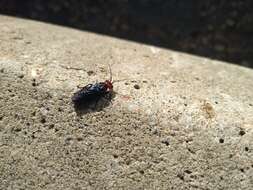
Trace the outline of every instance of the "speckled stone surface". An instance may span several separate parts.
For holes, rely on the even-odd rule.
[[[253,70],[203,58],[196,57],[176,52],[99,35],[22,19],[0,16],[0,168],[0,189],[249,189],[253,189]],[[111,65],[113,74],[115,95],[111,103],[101,110],[91,110],[85,113],[77,113],[71,102],[71,96],[77,90],[77,86],[109,79],[108,65]]]

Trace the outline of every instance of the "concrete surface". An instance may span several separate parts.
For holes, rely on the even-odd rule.
[[[248,69],[204,58],[200,58],[180,53],[99,35],[31,21],[1,16],[0,21],[0,169],[0,189],[249,189],[253,188],[253,71]],[[85,85],[91,82],[103,81],[109,77],[108,64],[112,65],[113,78],[120,81],[114,83],[116,95],[111,104],[103,109],[77,115],[71,102],[71,96],[77,89],[76,85]]]

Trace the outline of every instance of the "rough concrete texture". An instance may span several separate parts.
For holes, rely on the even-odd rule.
[[[0,165],[0,189],[211,189],[253,189],[253,71],[248,69],[204,58],[200,58],[180,53],[94,34],[31,21],[1,16],[0,21]],[[91,82],[103,81],[109,77],[108,64],[112,65],[113,76],[115,80],[122,80],[114,83],[114,89],[117,93],[111,104],[103,109],[77,115],[71,102],[71,96],[77,89],[76,85],[85,85]]]

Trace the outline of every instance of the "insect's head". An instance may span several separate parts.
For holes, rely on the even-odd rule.
[[[109,80],[107,80],[104,82],[107,89],[112,90],[113,89],[113,85],[111,81]]]

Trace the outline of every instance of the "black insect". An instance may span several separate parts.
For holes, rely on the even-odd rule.
[[[98,82],[94,84],[89,84],[83,87],[78,91],[74,93],[72,97],[72,101],[74,104],[76,108],[82,107],[84,106],[88,106],[95,103],[96,104],[102,98],[110,99],[107,97],[105,97],[109,94],[113,92],[113,88],[112,75],[111,69],[109,66],[110,72],[110,79],[103,82]]]

